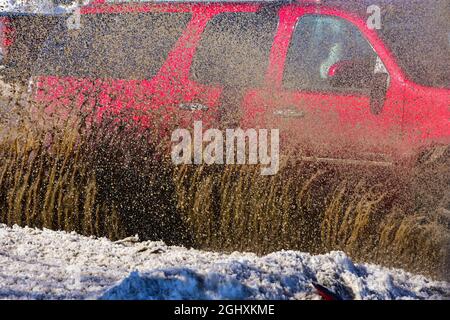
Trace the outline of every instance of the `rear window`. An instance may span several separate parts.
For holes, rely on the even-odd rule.
[[[65,22],[60,24],[49,37],[40,53],[35,71],[35,75],[48,75],[99,78],[128,79],[149,79],[156,75],[164,63],[169,53],[183,32],[191,18],[191,14],[181,13],[129,13],[125,14],[95,14],[81,15],[81,28],[77,30],[67,30]]]
[[[200,83],[208,85],[221,85],[227,87],[256,87],[261,85],[268,66],[270,53],[278,21],[276,13],[262,11],[254,13],[225,13],[215,16],[208,24],[203,34],[191,68],[191,78]]]

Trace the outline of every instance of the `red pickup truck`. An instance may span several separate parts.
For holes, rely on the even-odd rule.
[[[309,0],[270,2],[185,2],[105,1],[99,0],[81,8],[78,28],[67,28],[67,22],[61,23],[43,46],[33,72],[37,100],[46,104],[49,110],[63,108],[74,101],[79,105],[97,105],[100,115],[106,110],[117,112],[133,110],[136,120],[150,126],[175,120],[178,126],[191,126],[194,119],[203,121],[204,126],[217,126],[225,121],[247,127],[279,128],[285,139],[303,145],[303,156],[375,160],[402,157],[421,147],[433,144],[450,145],[450,35],[448,3],[444,0],[379,1],[381,10],[381,28],[377,30],[368,25],[368,8],[373,1]]]

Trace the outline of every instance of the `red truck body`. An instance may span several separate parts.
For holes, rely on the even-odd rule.
[[[116,113],[133,109],[135,120],[151,127],[175,120],[177,127],[190,127],[194,120],[202,120],[204,127],[217,126],[230,104],[223,104],[227,98],[235,105],[231,112],[239,115],[239,124],[243,127],[279,128],[281,134],[289,140],[305,143],[304,155],[331,157],[354,157],[370,159],[381,157],[403,156],[420,147],[431,144],[450,144],[450,84],[446,83],[436,86],[419,84],[404,70],[398,58],[377,30],[371,29],[367,23],[367,16],[358,11],[324,1],[319,5],[312,1],[273,4],[253,3],[109,3],[99,1],[81,8],[81,28],[79,32],[83,32],[83,19],[91,15],[103,15],[120,16],[125,14],[186,13],[189,17],[155,74],[148,78],[92,77],[75,76],[42,71],[36,79],[36,99],[46,104],[49,110],[57,110],[74,102],[80,106],[97,106],[100,116],[107,110]],[[201,81],[191,75],[203,36],[212,20],[224,13],[257,13],[263,10],[270,19],[264,17],[260,21],[274,20],[273,29],[268,33],[271,38],[264,65],[258,64],[261,73],[261,82],[255,85],[246,79],[248,86],[238,89],[220,83],[220,73],[214,81]],[[326,74],[317,74],[318,81],[326,87],[310,88],[305,84],[295,85],[287,84],[287,77],[295,78],[298,73],[287,70],[297,61],[293,54],[298,36],[295,31],[301,27],[328,28],[336,19],[359,39],[364,39],[374,53],[367,53],[377,58],[378,74],[386,84],[378,93],[372,94],[373,88],[336,87],[327,84],[349,63],[354,66],[357,60],[336,61],[326,70]],[[227,62],[223,60],[224,78],[234,80],[226,74]],[[240,70],[239,66],[231,65],[229,69]],[[92,97],[89,93],[96,91],[96,97]],[[242,75],[236,74],[236,81]],[[321,71],[326,63],[320,65]]]
[[[10,19],[7,17],[0,17],[0,48],[1,52],[0,53],[2,57],[6,55],[7,55],[8,48],[12,45],[13,40],[13,36],[14,30],[11,26]]]

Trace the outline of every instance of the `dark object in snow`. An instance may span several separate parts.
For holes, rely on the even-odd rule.
[[[313,282],[312,284],[317,291],[320,296],[321,296],[323,300],[331,301],[336,300],[343,300],[339,295],[333,292],[327,288],[317,283]]]
[[[165,250],[161,248],[158,248],[150,252],[152,254],[158,254],[165,253]]]

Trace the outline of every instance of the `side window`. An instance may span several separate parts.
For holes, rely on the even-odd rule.
[[[122,13],[120,14],[87,14],[81,16],[81,28],[77,30],[67,30],[67,24],[65,20],[57,26],[44,45],[37,62],[36,74],[47,75],[102,78],[123,79],[150,79],[154,77],[163,65],[170,51],[174,46],[191,19],[191,14],[183,13]]]
[[[259,87],[262,83],[268,67],[270,50],[272,46],[278,21],[277,14],[261,12],[255,13],[223,13],[214,17],[207,25],[194,58],[191,69],[191,79],[201,84],[237,88]]]
[[[351,64],[359,67],[364,66],[364,70],[369,77],[374,70],[377,59],[377,55],[358,29],[351,23],[341,18],[317,15],[306,15],[299,20],[294,31],[288,53],[284,71],[283,86],[288,89],[311,91],[333,91],[345,89],[359,90],[369,85],[368,80],[356,76],[354,80],[334,84],[331,78],[333,70],[340,64]]]

